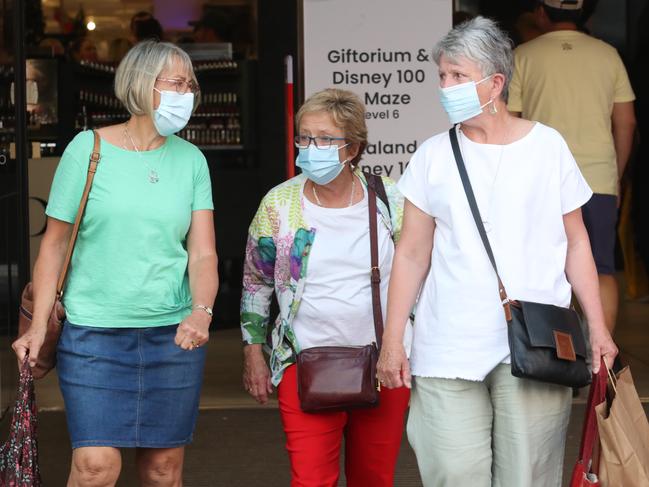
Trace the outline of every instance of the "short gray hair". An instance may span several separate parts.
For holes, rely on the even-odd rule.
[[[433,50],[433,59],[439,65],[440,59],[443,55],[453,61],[463,57],[478,64],[484,77],[499,73],[504,75],[505,81],[501,96],[505,102],[508,98],[508,91],[513,72],[514,58],[512,48],[512,42],[508,35],[500,29],[494,20],[479,16],[473,19],[463,22],[448,32],[435,46]]]
[[[130,49],[117,68],[115,78],[115,94],[131,115],[151,115],[153,111],[153,88],[157,78],[163,70],[175,60],[179,60],[195,83],[197,82],[191,61],[187,53],[175,45],[170,43],[147,40],[138,43]],[[194,110],[199,102],[199,94],[197,93],[194,99]]]

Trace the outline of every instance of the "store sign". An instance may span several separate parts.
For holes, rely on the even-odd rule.
[[[361,164],[363,170],[398,179],[403,172],[411,156],[423,141],[449,127],[449,121],[439,103],[437,93],[438,82],[437,69],[432,59],[432,46],[451,28],[452,2],[448,0],[303,0],[303,27],[304,84],[306,97],[329,86],[354,91],[365,104],[369,143]]]

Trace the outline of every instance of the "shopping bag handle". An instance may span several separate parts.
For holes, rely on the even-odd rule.
[[[609,383],[611,386],[615,395],[617,395],[617,378],[614,372],[611,368],[610,369],[604,360],[603,361],[603,362],[607,372]]]
[[[588,469],[590,468],[594,449],[599,437],[598,432],[597,419],[595,410],[596,406],[607,400],[606,396],[608,377],[611,373],[608,368],[603,358],[600,368],[597,374],[593,374],[593,378],[590,389],[586,409],[579,455],[579,461]],[[593,472],[597,473],[598,465],[592,465]]]

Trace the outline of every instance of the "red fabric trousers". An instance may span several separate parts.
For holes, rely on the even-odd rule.
[[[308,413],[301,412],[297,390],[297,367],[293,365],[286,369],[278,389],[278,396],[281,418],[287,439],[286,446],[290,458],[292,474],[291,487],[336,487],[339,476],[339,462],[342,438],[345,437],[345,473],[348,487],[392,487],[394,472],[403,434],[405,413],[409,402],[410,390],[406,388],[394,389],[383,389],[380,394],[380,404],[377,408],[359,409],[342,412]]]

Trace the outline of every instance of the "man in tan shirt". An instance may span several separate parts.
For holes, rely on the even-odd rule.
[[[578,30],[583,0],[542,0],[534,13],[538,24],[544,34],[518,47],[515,51],[515,67],[509,95],[508,109],[527,119],[539,121],[558,130],[566,140],[584,176],[595,194],[582,210],[599,276],[601,298],[609,331],[614,329],[618,306],[618,292],[614,259],[619,183],[630,154],[635,126],[633,101],[635,97],[624,66],[615,48]]]

